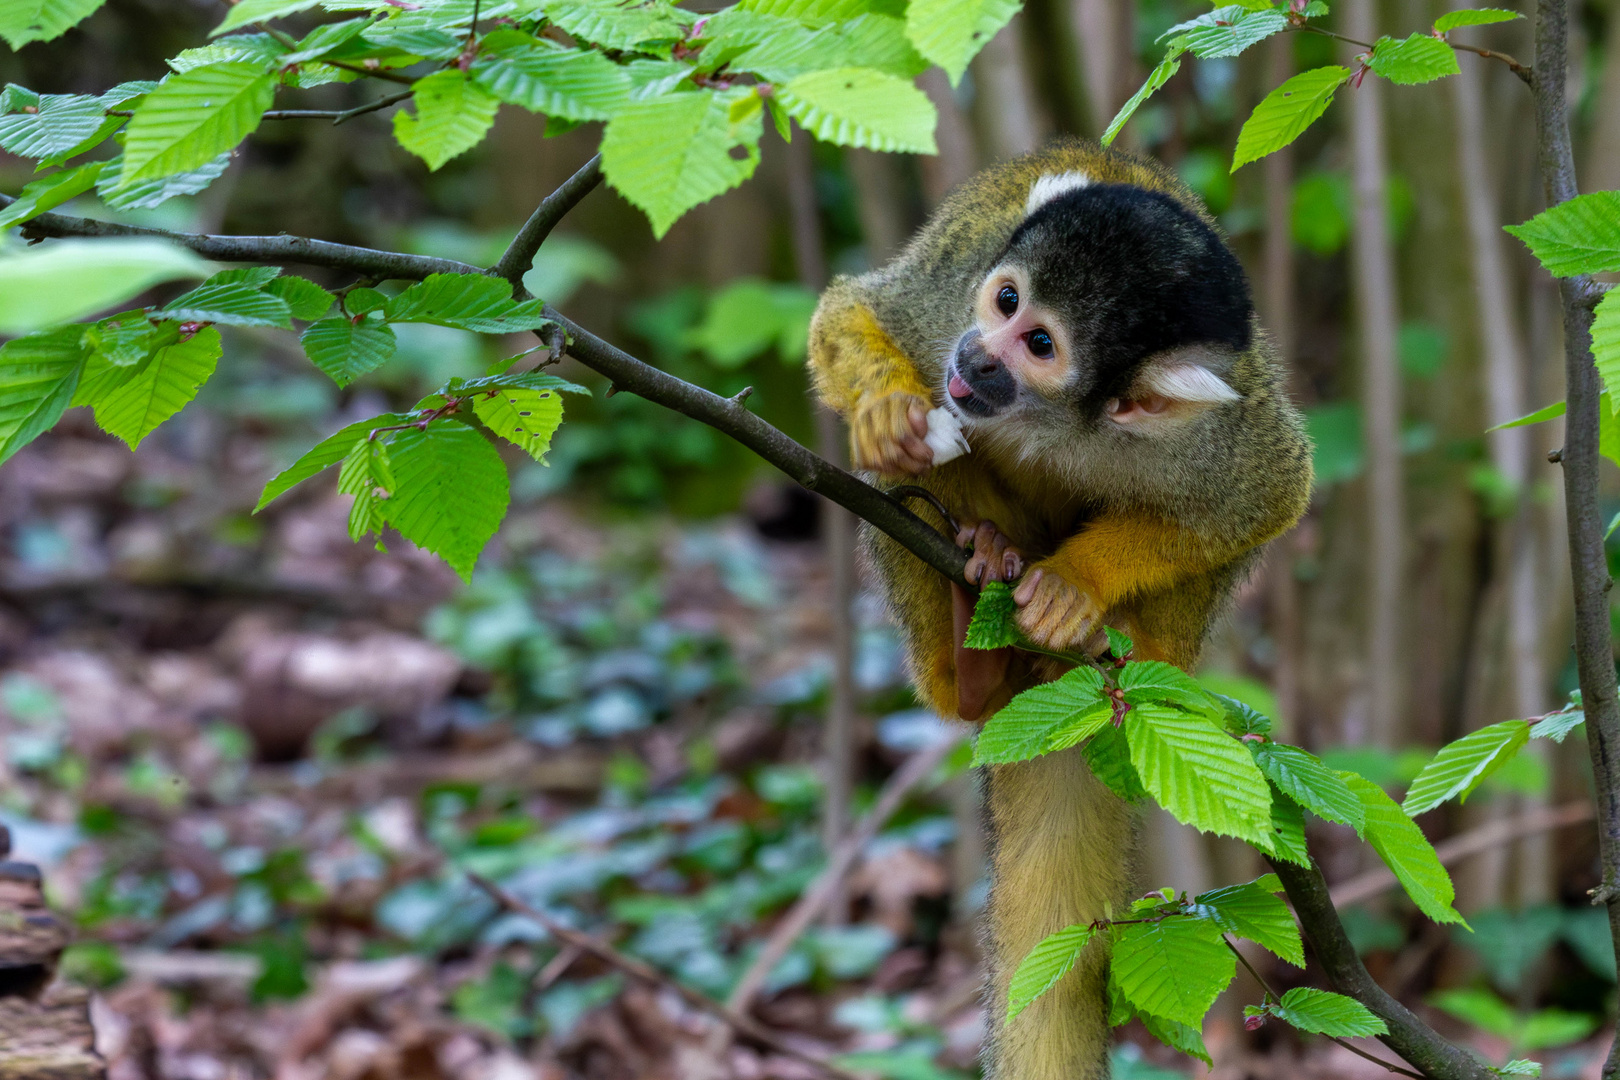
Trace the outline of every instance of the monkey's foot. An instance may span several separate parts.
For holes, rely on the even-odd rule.
[[[1022,554],[998,528],[992,521],[963,524],[956,537],[956,544],[960,547],[972,546],[973,551],[964,568],[964,577],[979,587],[990,581],[1013,581],[1023,573],[1025,562]]]
[[[1055,650],[1081,649],[1100,625],[1104,611],[1088,591],[1073,584],[1051,569],[1036,565],[1014,589],[1013,597],[1020,609],[1017,619],[1019,627],[1036,645]]]
[[[933,466],[934,452],[927,442],[930,402],[921,396],[903,392],[896,392],[880,396],[864,398],[857,407],[851,420],[852,457],[855,467],[887,475],[919,475]]]

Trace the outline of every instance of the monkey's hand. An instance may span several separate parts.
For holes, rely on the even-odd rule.
[[[1030,570],[1014,590],[1013,596],[1020,609],[1017,619],[1019,627],[1033,642],[1041,647],[1060,651],[1082,648],[1099,627],[1104,613],[1102,606],[1088,591],[1071,583],[1050,567],[1037,565]]]
[[[933,465],[934,453],[927,443],[928,426],[927,417],[932,405],[926,398],[906,392],[895,392],[877,396],[864,397],[858,404],[851,420],[852,457],[855,467],[888,475],[920,475]]]

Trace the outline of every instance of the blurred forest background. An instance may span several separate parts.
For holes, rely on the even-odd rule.
[[[114,1080],[324,1080],[686,1077],[713,1037],[700,1016],[501,913],[460,874],[471,868],[710,994],[725,997],[841,833],[910,754],[945,758],[867,848],[835,909],[770,970],[754,1013],[794,1045],[900,1080],[973,1076],[982,1030],[973,917],[985,894],[976,796],[958,732],[915,708],[882,607],[850,568],[850,526],[712,430],[623,394],[570,362],[561,373],[598,391],[572,399],[547,468],[514,456],[514,508],[470,586],[401,540],[384,552],[351,545],[331,475],[252,515],[261,484],[314,439],[494,360],[474,334],[402,324],[398,360],[340,393],[285,339],[238,329],[201,399],[132,454],[75,413],[0,471],[0,820],[76,933],[54,993],[89,1005]],[[1463,76],[1426,87],[1351,90],[1294,146],[1230,176],[1230,148],[1253,103],[1294,71],[1352,54],[1330,38],[1290,32],[1243,60],[1194,61],[1139,113],[1122,140],[1171,164],[1209,202],[1242,256],[1315,438],[1318,488],[1308,518],[1274,546],[1208,650],[1203,679],[1279,717],[1286,737],[1399,790],[1437,746],[1490,722],[1552,711],[1574,686],[1560,488],[1546,459],[1561,425],[1485,430],[1562,398],[1555,285],[1500,228],[1540,209],[1529,96],[1503,66],[1463,55]],[[806,442],[836,449],[841,438],[814,414],[803,365],[805,324],[825,277],[885,262],[954,182],[1059,133],[1095,137],[1157,58],[1156,36],[1205,7],[1185,0],[1032,0],[952,89],[937,68],[920,80],[941,111],[938,157],[888,156],[768,137],[756,178],[688,215],[656,244],[643,216],[603,187],[543,247],[530,290],[649,361],[721,393],[755,387],[751,408]],[[1473,933],[1426,924],[1336,826],[1312,838],[1359,947],[1383,985],[1495,1060],[1532,1055],[1555,1077],[1595,1077],[1615,1015],[1615,972],[1604,919],[1584,895],[1598,880],[1584,747],[1540,741],[1463,808],[1443,807],[1420,820],[1450,862]],[[200,231],[305,235],[491,263],[533,207],[595,151],[595,128],[546,136],[544,119],[506,108],[487,143],[432,175],[393,142],[384,112],[346,124],[272,122],[208,191],[126,219]],[[216,0],[116,0],[62,39],[0,56],[0,82],[74,93],[162,74],[164,58],[203,41],[224,10]],[[1243,977],[1207,1032],[1214,1072],[1127,1028],[1116,1076],[1385,1076],[1327,1042],[1242,1027],[1240,1006],[1260,995]],[[1582,190],[1620,187],[1620,2],[1581,4],[1572,59]],[[1254,877],[1253,852],[1163,819],[1150,819],[1141,885],[1196,890]],[[1341,0],[1333,25],[1354,37],[1420,31],[1444,8],[1421,0]],[[724,1076],[814,1077],[793,1059],[743,1042],[720,1054]],[[1529,59],[1529,21],[1459,35]],[[351,86],[307,92],[312,109],[360,104]],[[0,153],[0,188],[19,190],[29,165]],[[1274,986],[1306,977],[1256,955]]]

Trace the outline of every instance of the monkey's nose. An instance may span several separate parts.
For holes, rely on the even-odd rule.
[[[993,357],[987,355],[973,365],[974,374],[984,377],[994,376],[1002,366],[1000,361]]]

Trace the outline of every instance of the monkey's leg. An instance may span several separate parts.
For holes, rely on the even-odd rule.
[[[934,458],[925,440],[932,393],[916,367],[881,326],[869,306],[858,301],[848,285],[836,285],[825,294],[810,328],[809,358],[817,390],[825,403],[850,421],[853,462],[858,467],[890,475],[923,473]]]
[[[965,638],[971,619],[974,604],[964,589],[953,582],[951,587],[953,619],[952,638],[958,715],[965,721],[976,721],[982,717],[1003,686],[1011,657],[1011,648],[985,650],[965,647]],[[1017,578],[1022,572],[1024,561],[1022,553],[1014,548],[993,522],[964,523],[956,536],[958,547],[972,545],[972,553],[964,569],[964,578],[982,587],[989,582],[1002,582]]]
[[[1010,1023],[1004,1023],[1008,983],[1019,962],[1041,939],[1069,925],[1105,918],[1108,909],[1125,910],[1128,901],[1135,825],[1131,809],[1092,775],[1079,749],[1069,749],[1024,763],[991,767],[986,776],[993,873],[986,927],[992,994],[988,1007],[993,1030],[986,1051],[987,1080],[1107,1080],[1109,1039],[1106,959],[1101,940],[1086,947],[1072,972]]]

